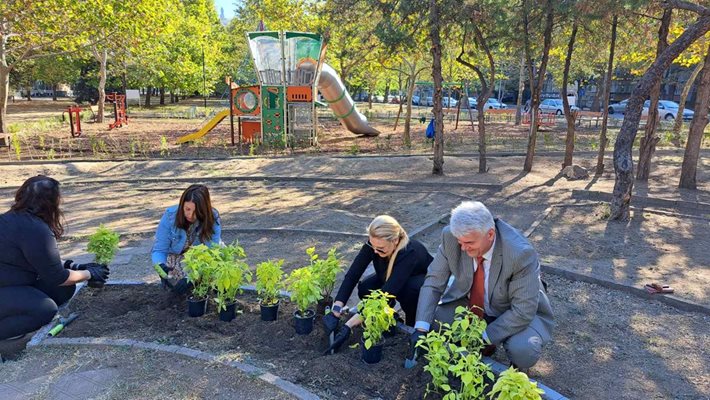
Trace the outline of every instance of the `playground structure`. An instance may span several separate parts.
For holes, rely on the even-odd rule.
[[[276,147],[297,147],[317,144],[317,125],[316,101],[319,91],[343,126],[356,135],[377,136],[380,132],[368,125],[366,117],[357,111],[355,104],[335,70],[323,62],[326,47],[321,34],[301,32],[260,31],[247,33],[247,39],[257,73],[258,85],[231,88],[229,109],[218,113],[199,130],[179,138],[177,144],[196,140],[204,136],[226,117],[230,117],[233,138],[234,117],[236,116],[240,143],[263,143]]]
[[[81,118],[80,114],[83,108],[75,105],[71,105],[65,110],[62,115],[62,119],[64,119],[64,113],[67,113],[69,117],[71,137],[78,137],[82,134],[81,127]]]

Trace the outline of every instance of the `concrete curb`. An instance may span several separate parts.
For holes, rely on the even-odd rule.
[[[255,377],[276,387],[300,399],[307,400],[315,400],[320,399],[320,397],[301,386],[281,378],[251,364],[238,361],[225,361],[214,355],[209,353],[180,346],[145,342],[127,339],[89,338],[84,337],[80,338],[50,338],[43,340],[42,345],[48,346],[75,345],[98,346],[116,346],[137,348],[158,351],[180,355],[209,362],[219,363],[226,366],[237,369],[246,374]]]

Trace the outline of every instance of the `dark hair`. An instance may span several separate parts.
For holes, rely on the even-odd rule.
[[[58,240],[65,231],[61,222],[63,214],[59,208],[61,197],[59,189],[59,182],[52,178],[42,175],[28,178],[17,191],[15,195],[15,201],[10,210],[16,212],[28,212],[42,219],[49,227]]]
[[[183,209],[185,202],[191,202],[195,204],[195,210],[196,218],[199,223],[199,232],[200,240],[204,243],[211,239],[214,233],[215,218],[213,212],[209,192],[206,186],[197,184],[193,184],[186,189],[181,196],[175,222],[176,226],[181,229],[186,230],[190,227],[190,222],[186,219]]]

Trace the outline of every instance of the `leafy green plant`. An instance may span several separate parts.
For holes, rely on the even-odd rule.
[[[164,157],[169,156],[169,147],[166,136],[161,136],[160,153],[161,156]]]
[[[262,304],[266,306],[277,304],[280,291],[283,287],[283,272],[282,267],[284,259],[276,261],[271,261],[271,260],[258,264],[256,268],[256,290]]]
[[[13,148],[15,152],[16,157],[18,161],[21,160],[21,141],[19,133],[15,132],[11,133],[11,143]]]
[[[185,265],[184,270],[187,276],[188,281],[193,284],[192,294],[194,298],[199,299],[205,298],[209,293],[211,286],[211,277],[217,262],[209,247],[203,244],[190,247],[184,256]]]
[[[55,151],[52,147],[47,154],[47,159],[50,160],[54,160],[56,157]]]
[[[491,399],[495,398],[498,400],[539,400],[544,391],[537,387],[537,383],[530,381],[528,377],[525,373],[517,371],[512,367],[502,372],[488,395]]]
[[[310,247],[305,251],[310,258],[311,267],[318,280],[318,284],[325,299],[329,298],[334,288],[337,275],[342,269],[342,265],[340,260],[338,257],[335,247],[331,248],[326,259],[321,259],[315,251],[315,247]]]
[[[97,263],[108,264],[112,261],[118,249],[119,240],[120,238],[118,234],[107,228],[102,223],[95,233],[90,236],[87,248],[88,252],[95,254],[95,259]]]
[[[388,304],[395,296],[380,290],[375,290],[363,299],[359,306],[359,312],[363,320],[363,336],[365,349],[368,349],[374,345],[378,344],[382,339],[383,334],[392,327],[396,325],[396,321],[394,317],[395,310]]]
[[[360,148],[358,144],[356,143],[355,143],[348,149],[347,153],[351,155],[356,155],[360,153]]]
[[[427,351],[425,357],[429,363],[423,368],[432,376],[432,382],[427,385],[427,393],[438,392],[444,394],[443,400],[471,399],[478,399],[482,397],[485,386],[485,378],[493,380],[494,376],[488,365],[482,362],[480,351],[484,344],[482,336],[487,324],[465,307],[459,307],[455,310],[456,316],[453,324],[441,323],[438,331],[430,332],[416,344]]]
[[[310,267],[303,267],[292,271],[287,280],[287,286],[291,294],[291,300],[297,304],[299,316],[305,316],[308,308],[320,300],[322,296],[317,277]]]
[[[210,251],[214,259],[213,269],[211,275],[211,285],[215,292],[215,296],[214,300],[218,307],[218,310],[225,310],[228,303],[233,302],[237,294],[242,292],[241,285],[251,282],[252,275],[248,265],[244,260],[246,255],[242,247],[235,243],[228,246],[212,248]]]

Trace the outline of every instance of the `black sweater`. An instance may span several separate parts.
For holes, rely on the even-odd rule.
[[[422,244],[415,240],[410,240],[407,246],[399,251],[395,260],[390,278],[385,282],[389,260],[380,256],[368,245],[364,244],[347,272],[334,300],[346,303],[368,265],[372,262],[376,273],[381,282],[383,282],[382,290],[396,297],[410,276],[426,274],[427,269],[433,258]]]
[[[59,254],[55,237],[47,224],[39,218],[27,212],[10,212],[0,215],[0,287],[7,286],[34,285],[39,278],[50,285],[59,285],[65,282],[69,275],[69,271],[64,269]]]

